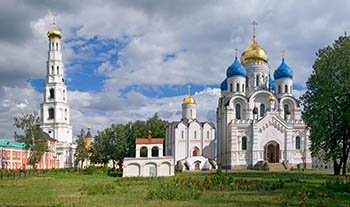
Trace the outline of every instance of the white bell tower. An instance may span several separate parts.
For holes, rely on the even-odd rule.
[[[55,19],[53,19],[53,25],[52,29],[48,32],[49,44],[49,48],[47,65],[47,69],[46,82],[44,86],[44,91],[43,95],[44,99],[43,103],[41,105],[41,128],[53,138],[59,142],[68,143],[72,143],[72,127],[70,124],[70,109],[67,103],[67,88],[64,82],[64,66],[62,60],[61,44],[61,40],[62,36],[60,31],[56,29]]]

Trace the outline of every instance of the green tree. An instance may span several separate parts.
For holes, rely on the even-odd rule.
[[[332,45],[319,50],[317,54],[317,58],[313,66],[313,71],[307,82],[307,91],[301,98],[303,108],[303,118],[310,129],[311,148],[312,154],[324,160],[333,162],[334,166],[334,174],[339,175],[342,168],[342,174],[345,176],[350,147],[350,57],[350,37],[346,35],[340,37]]]
[[[19,129],[23,130],[24,135],[19,135],[16,131],[14,135],[16,142],[25,142],[25,149],[29,150],[30,158],[29,156],[28,164],[33,166],[34,169],[36,169],[36,164],[41,161],[42,156],[47,149],[47,137],[45,137],[45,134],[40,127],[39,122],[40,124],[40,118],[37,112],[29,113],[28,114],[22,113],[22,117],[14,118],[15,121],[14,126]]]
[[[91,148],[91,152],[92,154],[90,158],[92,163],[104,164],[104,165],[108,164],[108,163],[111,158],[111,145],[113,144],[114,136],[114,132],[110,129],[112,128],[107,128],[102,131],[98,131]]]
[[[113,161],[115,161],[118,163],[119,169],[122,169],[123,162],[126,152],[126,144],[125,140],[126,136],[126,130],[124,125],[122,124],[118,124],[116,125],[112,125],[112,128],[116,135],[116,138],[115,145],[112,145],[113,149],[112,150],[112,155]]]
[[[81,129],[81,131],[79,135],[78,136],[77,147],[75,153],[75,165],[77,165],[80,161],[81,163],[81,169],[83,166],[83,164],[85,160],[89,157],[88,154],[88,149],[86,147],[86,137],[84,129]]]

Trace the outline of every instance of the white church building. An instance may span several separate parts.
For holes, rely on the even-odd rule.
[[[293,71],[286,63],[283,56],[281,65],[274,72],[274,81],[270,75],[270,68],[266,51],[257,44],[255,34],[255,21],[254,24],[254,33],[251,45],[242,53],[240,64],[237,58],[237,53],[233,64],[226,70],[226,77],[221,84],[221,96],[218,102],[217,113],[217,160],[224,168],[233,169],[252,168],[262,164],[267,165],[271,163],[283,163],[285,167],[302,167],[311,168],[312,161],[309,149],[310,144],[309,133],[301,117],[301,111],[298,100],[293,95]]]
[[[47,68],[46,82],[44,86],[44,93],[43,91],[44,101],[40,106],[41,110],[41,121],[40,125],[44,132],[46,132],[49,136],[57,141],[56,147],[57,157],[54,158],[60,161],[59,168],[68,168],[73,167],[75,146],[74,147],[72,136],[72,125],[70,125],[70,108],[67,102],[67,89],[64,78],[64,65],[62,60],[61,41],[62,36],[60,31],[57,29],[54,20],[52,29],[48,31],[49,45]]]
[[[215,154],[215,128],[213,123],[209,122],[199,122],[196,118],[196,101],[190,94],[190,86],[188,86],[188,96],[184,98],[182,105],[182,119],[179,121],[172,122],[167,125],[166,130],[165,151],[166,155],[174,157],[176,167],[185,170],[209,170],[217,167],[214,160]]]

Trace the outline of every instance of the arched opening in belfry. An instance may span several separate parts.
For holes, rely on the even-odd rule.
[[[48,109],[48,113],[49,115],[48,119],[54,119],[54,110],[55,109],[52,108]]]
[[[159,148],[155,146],[155,147],[152,148],[152,157],[158,157],[159,155]]]
[[[54,99],[55,97],[55,91],[52,87],[49,91],[50,95],[49,97],[50,99]]]
[[[148,155],[148,151],[147,147],[141,147],[140,152],[140,157],[147,157]]]

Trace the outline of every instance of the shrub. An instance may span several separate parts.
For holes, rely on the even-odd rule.
[[[172,200],[195,200],[199,199],[202,193],[202,192],[198,191],[195,186],[187,183],[188,184],[182,184],[180,185],[173,181],[168,182],[164,181],[162,181],[156,186],[150,186],[148,189],[147,198],[150,199]]]

